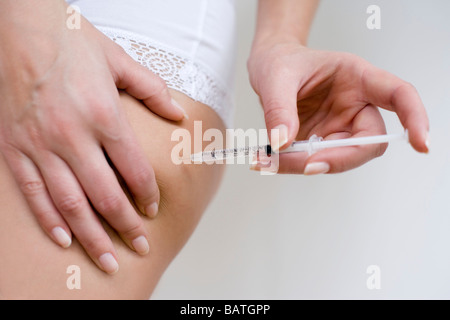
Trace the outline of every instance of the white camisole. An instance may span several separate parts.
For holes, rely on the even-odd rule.
[[[106,35],[124,48],[131,57],[164,79],[170,88],[176,89],[190,97],[211,107],[222,119],[229,128],[232,123],[236,40],[234,0],[65,0],[70,4],[78,7],[82,15]]]

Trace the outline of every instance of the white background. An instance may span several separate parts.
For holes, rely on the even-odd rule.
[[[322,0],[311,34],[309,46],[314,48],[352,52],[414,84],[418,90],[427,108],[431,124],[431,151],[428,156],[415,153],[407,144],[393,143],[384,156],[348,173],[315,177],[295,176],[261,176],[242,165],[229,166],[219,194],[211,204],[196,232],[164,276],[153,297],[158,299],[383,299],[450,298],[450,18],[450,0],[419,1],[405,0]],[[249,86],[246,63],[254,30],[256,0],[236,0],[238,13],[239,47],[235,124],[237,128],[265,128],[258,99]],[[368,30],[366,9],[371,3],[381,7],[381,30]],[[377,264],[381,270],[381,290],[368,290],[366,268]],[[401,132],[402,128],[395,114],[383,112],[389,133]]]

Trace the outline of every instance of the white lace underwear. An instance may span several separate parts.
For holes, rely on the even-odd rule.
[[[106,35],[122,47],[134,59],[164,79],[170,88],[177,90],[215,110],[227,127],[232,127],[234,91],[236,33],[235,0],[65,0],[70,4],[78,7],[82,15]]]
[[[186,57],[174,52],[174,48],[168,48],[162,44],[143,36],[122,30],[97,26],[97,28],[123,48],[133,59],[149,69],[166,81],[168,87],[180,91],[196,101],[200,102],[212,108],[222,119],[227,127],[231,127],[234,107],[233,91],[213,75],[211,71]]]

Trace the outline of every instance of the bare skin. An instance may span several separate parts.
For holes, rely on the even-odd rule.
[[[171,93],[186,110],[191,119],[180,122],[170,122],[158,117],[135,100],[122,94],[120,101],[130,124],[146,154],[148,161],[138,161],[133,152],[125,152],[131,143],[114,144],[114,151],[107,154],[121,170],[135,169],[143,162],[154,169],[161,194],[160,215],[154,220],[143,216],[144,225],[134,228],[111,218],[133,218],[132,222],[140,221],[126,197],[122,196],[120,203],[126,202],[127,210],[118,210],[118,206],[107,206],[105,218],[116,222],[113,226],[121,235],[105,224],[111,243],[98,222],[71,210],[60,210],[66,213],[64,218],[71,221],[68,226],[56,210],[50,211],[51,200],[43,207],[40,202],[49,198],[46,194],[32,197],[40,201],[34,203],[40,214],[33,215],[4,160],[0,160],[0,252],[0,298],[58,298],[62,299],[129,298],[148,298],[163,272],[192,233],[201,215],[217,188],[223,169],[217,166],[174,166],[170,159],[170,151],[174,143],[169,140],[173,129],[185,127],[193,131],[193,120],[203,120],[203,129],[216,128],[223,130],[223,124],[212,110],[176,92]],[[279,129],[279,141],[271,141],[274,150],[283,149],[295,139],[306,139],[313,133],[332,139],[385,133],[385,126],[376,106],[396,112],[405,128],[409,130],[411,145],[419,152],[428,152],[428,121],[425,109],[417,92],[411,84],[373,66],[355,55],[314,50],[305,47],[310,25],[318,0],[293,1],[287,0],[259,0],[257,32],[248,64],[251,84],[261,100],[268,130]],[[382,154],[384,146],[342,148],[338,151],[322,151],[308,158],[301,155],[286,155],[280,158],[280,173],[307,174],[337,173],[352,169]],[[82,165],[85,184],[91,186],[88,193],[110,195],[111,180],[95,179],[99,172],[86,159],[93,154],[87,150],[100,150],[98,141],[91,141],[98,149],[88,149],[84,130],[67,130],[81,136],[69,137],[72,142],[83,142],[79,148],[67,148],[67,140],[52,131],[49,141],[55,138],[68,156],[60,159],[72,158],[74,149],[84,151],[77,154],[72,170]],[[99,80],[92,83],[110,83],[107,92],[117,91],[115,85],[154,107],[155,94],[148,98],[130,84],[140,82],[136,73],[109,57],[107,66],[121,65],[130,83],[107,74],[108,81]],[[77,241],[66,251],[52,244],[38,225],[36,217],[49,234],[56,224],[79,235],[82,246]],[[70,170],[58,170],[47,162],[38,168],[61,185],[51,188],[57,199],[61,190],[71,190],[62,174],[69,174],[73,185],[77,184]],[[103,252],[112,252],[119,261],[120,271],[111,278],[94,266]],[[66,288],[67,268],[71,265],[81,266],[84,289],[72,292]],[[163,108],[151,109],[161,115],[176,120],[183,118],[183,113],[167,100]],[[132,241],[142,235],[150,241],[150,252],[144,258],[138,255]],[[21,136],[14,130],[22,128],[3,116],[5,127],[10,127],[9,137],[15,139]],[[40,117],[46,121],[40,128],[54,128],[48,122],[65,127],[58,118]],[[150,187],[140,188],[127,181],[133,195],[149,192]],[[133,136],[115,124],[109,127],[117,131],[115,137]],[[32,148],[37,144],[25,139],[18,144],[25,148]],[[58,86],[48,85],[45,97],[52,96]],[[102,117],[120,113],[99,108]],[[108,47],[112,44],[97,33],[91,40],[103,39]],[[75,119],[69,112],[58,112],[65,119]],[[8,63],[10,74],[17,75],[16,66]],[[84,119],[77,128],[84,128],[82,124],[99,122]],[[16,103],[10,103],[8,111],[16,111]],[[96,92],[94,98],[113,96]],[[18,176],[26,177],[27,173],[17,169]],[[82,113],[90,118],[94,109]],[[168,109],[175,113],[175,117],[165,114]],[[1,79],[3,84],[10,84],[15,82]],[[149,81],[149,88],[154,88],[154,81]],[[105,164],[110,178],[114,176]],[[97,207],[103,207],[104,201],[99,201]],[[5,33],[11,34],[6,23]],[[35,50],[20,50],[35,54]],[[84,200],[85,209],[91,209]],[[99,64],[92,59],[94,67]],[[259,163],[253,168],[259,170]],[[114,161],[118,156],[122,161]]]
[[[387,129],[377,107],[396,113],[404,128],[408,130],[411,146],[418,152],[427,153],[429,142],[429,122],[425,108],[417,91],[413,85],[384,70],[379,69],[356,55],[347,53],[311,49],[307,47],[307,39],[313,16],[319,2],[315,0],[294,1],[288,0],[259,0],[257,26],[252,49],[248,62],[248,67],[251,84],[261,100],[267,128],[270,132],[274,129],[279,130],[278,141],[270,141],[274,150],[286,148],[295,140],[305,140],[315,134],[327,140],[385,134]],[[387,145],[371,145],[369,146],[356,146],[320,151],[309,157],[301,153],[284,155],[279,158],[279,173],[312,175],[317,174],[344,172],[355,168],[383,154]],[[253,170],[260,170],[264,165],[264,160],[254,166]]]
[[[103,223],[116,248],[120,267],[119,273],[108,275],[98,268],[75,239],[71,247],[64,249],[55,244],[39,226],[5,162],[0,157],[0,255],[2,259],[0,266],[0,298],[5,299],[148,299],[166,268],[185,244],[197,225],[205,209],[217,190],[223,171],[223,166],[215,165],[174,165],[171,160],[171,150],[177,142],[171,142],[171,133],[178,128],[184,128],[193,131],[193,120],[202,120],[203,130],[214,128],[224,130],[224,124],[213,110],[196,102],[176,91],[171,91],[172,96],[187,110],[190,120],[175,122],[164,120],[147,109],[139,102],[126,94],[121,94],[121,103],[129,122],[155,171],[157,181],[161,192],[160,213],[154,220],[141,215],[149,235],[150,253],[142,257],[129,249],[112,228]],[[72,265],[80,266],[81,273],[81,290],[68,290],[66,283],[68,277],[67,268]]]
[[[83,18],[79,29],[67,28],[67,3],[63,0],[22,1],[6,0],[0,2],[0,95],[2,99],[0,106],[0,149],[36,218],[51,239],[64,248],[70,246],[73,233],[96,264],[107,273],[116,273],[118,264],[114,246],[96,218],[91,206],[116,230],[131,249],[144,255],[148,252],[147,235],[138,215],[128,201],[107,161],[107,156],[124,179],[135,198],[140,211],[151,217],[156,215],[160,197],[152,166],[147,160],[120,107],[118,87],[142,102],[153,112],[169,120],[179,121],[184,118],[184,111],[172,101],[165,81],[134,60],[119,46]]]

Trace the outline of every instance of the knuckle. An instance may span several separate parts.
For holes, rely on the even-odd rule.
[[[20,190],[22,191],[25,196],[32,196],[40,194],[45,191],[45,186],[43,181],[39,180],[25,180],[27,181],[23,181],[20,185]]]
[[[35,149],[48,150],[62,146],[73,146],[79,138],[76,133],[79,128],[77,127],[73,117],[59,115],[55,115],[50,118],[50,117],[38,126],[32,126],[27,129],[27,136],[31,143]]]
[[[1,150],[3,151],[11,149],[12,145],[10,137],[7,137],[4,131],[6,130],[1,130],[2,129],[0,125],[0,151]]]
[[[45,131],[37,126],[32,125],[30,126],[26,126],[25,131],[26,129],[26,133],[25,136],[28,141],[26,143],[33,146],[33,148],[38,149],[47,149],[47,139]]]
[[[121,126],[122,122],[122,118],[120,113],[118,109],[108,104],[99,105],[101,104],[95,104],[92,109],[93,111],[91,117],[92,123],[96,130],[101,133],[102,136],[115,140],[116,140],[121,136],[120,131]]]
[[[375,158],[380,157],[384,155],[388,147],[388,145],[386,144],[381,144],[377,146],[375,152]]]
[[[96,207],[98,211],[102,214],[110,215],[120,211],[122,207],[122,198],[117,195],[111,195],[104,198],[97,203]]]
[[[114,44],[113,48],[115,55],[116,53],[119,57],[123,57],[128,58],[128,55],[125,49],[121,46],[115,43],[112,44]]]
[[[413,91],[417,91],[416,87],[411,83],[409,82],[404,82],[403,85],[405,88],[405,89]]]
[[[273,118],[284,112],[284,109],[281,105],[281,101],[275,98],[271,98],[264,101],[264,103],[265,109],[264,114],[266,118]]]
[[[150,95],[152,97],[156,97],[161,96],[167,93],[168,95],[168,88],[166,83],[163,79],[156,75],[154,75],[154,78],[152,84],[153,91],[152,92]]]
[[[403,82],[403,83],[399,85],[396,91],[400,91],[405,90],[407,92],[412,92],[416,93],[417,91],[416,87],[411,83],[409,82]]]
[[[41,140],[42,138],[42,131],[40,130],[35,126],[28,126],[25,128],[29,138],[32,142],[36,142]]]
[[[290,114],[289,110],[286,109],[286,107],[283,107],[282,102],[277,99],[270,99],[264,102],[265,107],[264,114],[266,122],[269,127],[272,127],[281,123],[285,122],[286,119],[290,120],[292,117],[297,116],[297,114],[291,115]]]
[[[362,60],[359,56],[353,53],[347,52],[338,52],[337,51],[336,56],[338,59],[352,62]]]
[[[133,240],[138,236],[143,234],[143,223],[141,219],[136,219],[136,222],[129,226],[127,226],[126,230],[123,231],[122,234],[125,238]]]
[[[50,231],[55,227],[56,227],[55,223],[54,214],[56,213],[51,210],[45,209],[33,208],[33,213],[36,218],[40,223],[45,228]]]
[[[133,183],[138,187],[143,186],[145,186],[153,182],[155,178],[155,177],[152,171],[152,170],[141,169],[137,171],[136,171],[133,176],[132,179]]]
[[[154,75],[154,85],[155,91],[162,92],[168,89],[166,82],[165,81],[165,80],[155,74]]]
[[[105,245],[106,241],[104,237],[102,235],[98,234],[92,234],[87,237],[80,240],[84,249],[88,252],[90,253],[94,253],[95,257],[102,253],[108,251],[108,249],[105,249]]]
[[[278,55],[272,58],[270,65],[269,63],[268,65],[268,69],[265,70],[267,75],[273,75],[280,74],[287,75],[292,73],[292,59],[291,55],[287,54],[288,55]]]
[[[23,157],[23,154],[21,150],[20,152],[20,144],[12,141],[12,139],[8,138],[4,138],[0,137],[0,155],[3,155],[8,162],[16,163],[16,161],[17,161]]]
[[[114,108],[108,105],[96,103],[92,105],[92,119],[95,123],[107,128],[114,126],[114,125],[118,118]]]
[[[366,60],[365,60],[359,56],[353,53],[347,52],[336,52],[333,57],[336,61],[338,65],[342,65],[351,66],[357,68],[360,66],[367,66],[367,64]]]
[[[418,94],[416,87],[412,84],[408,82],[404,81],[402,81],[392,92],[392,97],[391,95],[390,103],[393,105],[397,105],[398,101],[405,93],[410,94],[410,93],[417,94]]]
[[[73,133],[78,131],[74,129],[74,125],[65,121],[56,121],[54,126],[49,130],[48,137],[48,144],[53,145],[53,143],[56,147],[61,146],[67,146],[73,149],[79,140],[79,137]]]
[[[62,198],[62,199],[57,202],[57,205],[61,212],[65,214],[75,215],[79,215],[81,214],[81,210],[83,206],[83,200],[79,197],[71,195],[72,196],[67,196]]]

